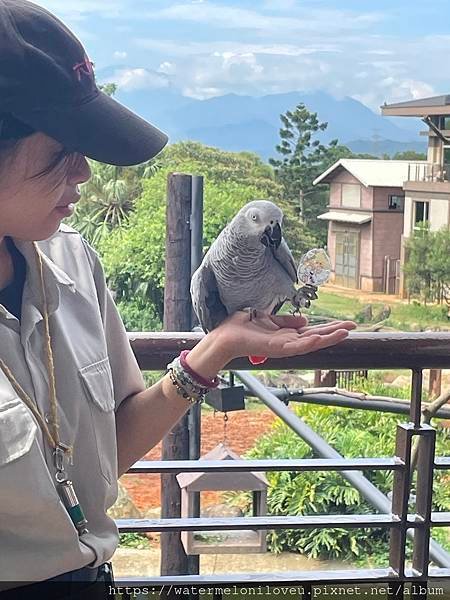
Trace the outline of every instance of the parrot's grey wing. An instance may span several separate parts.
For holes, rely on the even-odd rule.
[[[191,285],[191,294],[194,310],[199,320],[202,327],[206,332],[210,331],[219,325],[228,315],[228,313],[220,297],[216,279],[212,269],[208,266],[203,264],[192,276]]]
[[[273,254],[276,259],[282,266],[288,274],[294,283],[298,283],[297,274],[297,269],[294,260],[293,256],[285,240],[283,238],[279,247],[273,249]]]

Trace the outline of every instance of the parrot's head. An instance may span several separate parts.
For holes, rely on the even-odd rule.
[[[245,236],[252,242],[252,246],[259,243],[267,247],[273,247],[278,248],[282,240],[282,228],[283,212],[279,207],[270,201],[262,200],[256,200],[249,203],[242,208],[240,212],[240,225],[241,233],[245,232]]]

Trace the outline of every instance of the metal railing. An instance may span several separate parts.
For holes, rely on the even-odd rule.
[[[332,528],[382,528],[390,530],[389,564],[388,568],[348,570],[216,575],[180,575],[138,578],[139,584],[155,586],[183,584],[248,584],[253,582],[273,584],[300,582],[308,584],[334,582],[397,582],[400,586],[410,581],[422,584],[450,578],[450,555],[431,539],[431,527],[450,526],[450,512],[432,513],[433,475],[435,469],[450,469],[450,457],[435,457],[435,429],[421,422],[422,371],[431,368],[450,368],[450,333],[353,333],[340,345],[303,356],[268,360],[262,367],[267,370],[274,369],[412,369],[411,396],[408,422],[397,427],[395,456],[391,458],[343,458],[302,422],[273,391],[266,388],[247,371],[254,367],[245,359],[237,360],[228,365],[251,393],[257,396],[313,447],[323,458],[298,460],[174,461],[138,461],[128,473],[236,472],[251,471],[338,471],[359,489],[379,514],[245,517],[227,518],[124,519],[116,521],[121,532],[215,531],[220,530]],[[141,370],[161,370],[181,349],[193,347],[203,335],[199,333],[128,333]],[[391,470],[394,475],[391,501],[363,476],[361,470]],[[416,502],[414,514],[409,511],[412,487],[411,462],[414,437],[419,441],[417,476],[414,487]],[[412,538],[413,554],[411,568],[405,565],[407,535]],[[437,567],[429,568],[430,557]]]
[[[408,176],[407,181],[424,182],[448,182],[450,179],[450,164],[429,163],[423,162],[418,162],[408,164]]]

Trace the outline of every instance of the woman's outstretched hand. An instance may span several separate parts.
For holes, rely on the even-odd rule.
[[[212,378],[232,360],[241,357],[258,357],[279,358],[305,354],[337,344],[345,339],[348,335],[349,331],[355,328],[356,324],[350,321],[335,321],[324,325],[308,326],[306,317],[289,315],[269,316],[258,311],[250,318],[249,311],[238,311],[226,319],[215,329],[204,337],[189,354],[188,361],[191,367],[203,377]]]
[[[216,331],[220,335],[222,342],[227,348],[232,358],[254,355],[263,356],[270,358],[278,358],[304,354],[337,344],[345,339],[350,331],[357,326],[353,321],[335,321],[322,325],[308,326],[306,318],[302,316],[284,315],[270,316],[256,310],[251,319],[248,311],[238,311],[223,321]]]

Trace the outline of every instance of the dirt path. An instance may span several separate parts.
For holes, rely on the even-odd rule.
[[[228,445],[238,454],[242,454],[254,446],[256,439],[268,431],[276,417],[272,412],[266,409],[252,410],[237,411],[228,413],[227,436]],[[160,506],[160,474],[140,474],[138,475],[125,475],[120,480],[138,509],[145,513],[150,510]],[[224,425],[222,413],[204,412],[202,414],[202,426],[201,455],[207,453],[221,441],[223,441],[223,435]],[[161,443],[144,457],[148,460],[161,460]],[[202,504],[216,503],[219,493],[209,492],[202,495]]]

